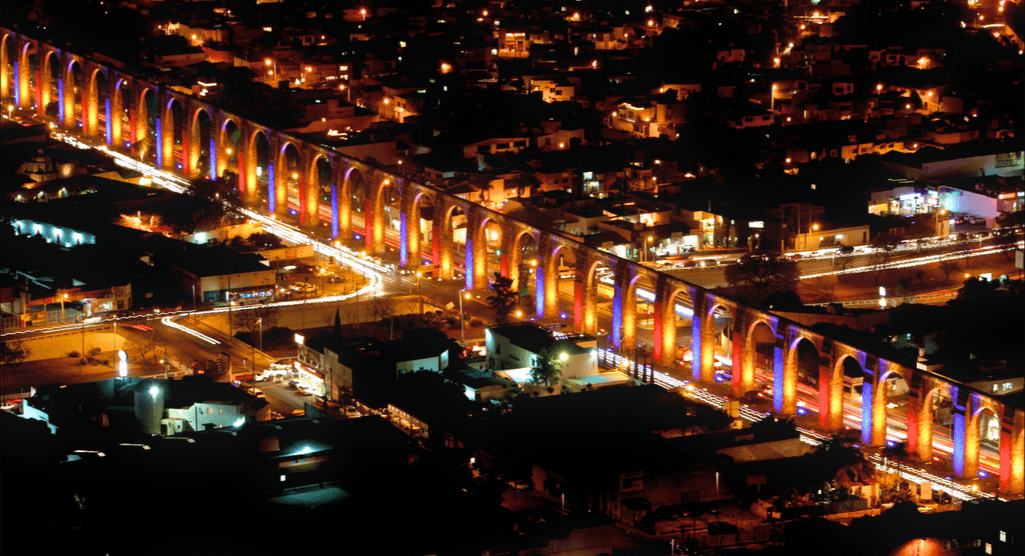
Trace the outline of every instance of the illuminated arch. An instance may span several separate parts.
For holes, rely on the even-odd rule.
[[[926,390],[918,409],[917,432],[917,455],[920,461],[931,461],[933,452],[934,418],[934,402],[935,394],[942,392],[950,399],[954,395],[950,384],[941,380],[934,380],[934,385]]]
[[[675,363],[677,347],[677,333],[676,329],[677,317],[677,297],[681,294],[689,298],[689,293],[684,285],[674,280],[664,280],[665,284],[655,299],[655,325],[653,342],[654,346],[654,358],[657,363],[664,366],[670,366]]]
[[[185,110],[184,102],[173,95],[169,95],[162,111],[162,121],[157,126],[158,144],[162,150],[162,165],[169,168],[176,168],[175,154],[177,141],[181,139],[183,156],[187,152],[188,140],[186,136],[187,126],[185,120],[188,116]],[[181,134],[176,133],[176,127],[179,123],[181,127]],[[174,111],[176,105],[178,110]],[[182,165],[184,170],[184,162]]]
[[[82,64],[78,59],[73,57],[64,67],[62,80],[59,86],[62,101],[60,119],[65,128],[77,128],[76,99],[74,88],[81,86],[82,101],[81,106],[84,113],[88,104],[88,80]],[[83,113],[83,129],[85,119]]]
[[[109,75],[106,67],[99,66],[90,71],[88,77],[88,92],[84,95],[87,101],[83,106],[83,136],[95,136],[100,132],[99,125],[99,109],[104,111],[106,124],[104,134],[107,144],[110,144],[109,122],[111,117],[111,108],[109,96]],[[103,86],[99,86],[98,75],[103,75]],[[102,109],[100,106],[101,97],[103,101]]]
[[[574,280],[574,312],[575,326],[585,334],[596,334],[598,330],[597,307],[597,270],[602,264],[602,260],[596,257],[577,262],[577,275]]]
[[[288,179],[296,180],[296,211],[300,219],[300,224],[305,224],[304,215],[302,211],[302,201],[306,187],[306,176],[303,168],[301,151],[296,143],[290,140],[283,140],[277,150],[274,156],[275,163],[274,194],[278,214],[283,213],[292,216],[292,198],[288,186]],[[289,165],[289,151],[294,152],[295,163],[294,168]],[[271,179],[268,175],[268,183]]]
[[[130,147],[131,141],[125,141],[125,114],[129,107],[124,99],[125,92],[125,88],[130,88],[130,81],[123,77],[118,77],[113,88],[113,98],[111,99],[111,112],[108,124],[110,129],[111,139],[110,144],[117,148]],[[131,131],[131,118],[129,115],[129,135]]]
[[[301,212],[305,212],[307,225],[314,227],[319,225],[321,219],[320,208],[321,193],[325,187],[330,187],[330,203],[335,204],[337,197],[333,183],[334,170],[331,158],[324,152],[315,152],[306,168],[307,177],[305,181],[305,193],[300,200],[302,208]],[[322,160],[327,166],[328,184],[321,183],[320,163]]]
[[[244,157],[244,178],[246,185],[246,203],[250,205],[257,204],[260,192],[259,181],[263,170],[258,171],[258,154],[257,150],[258,140],[262,137],[268,148],[267,172],[265,176],[267,183],[267,195],[269,212],[274,213],[279,212],[288,208],[277,203],[278,197],[275,176],[275,162],[269,135],[263,128],[256,128],[250,132],[246,138],[244,152],[239,160],[240,169],[243,165],[242,157]],[[241,127],[239,133],[243,133]]]
[[[46,104],[41,100],[44,89],[43,84],[43,60],[40,54],[40,47],[27,40],[20,48],[15,44],[15,60],[10,63],[16,62],[18,66],[14,72],[15,86],[8,93],[14,95],[18,106],[22,108],[30,107],[33,101],[35,102],[38,115],[44,115]],[[34,92],[30,86],[30,76],[32,69],[31,59],[34,55],[36,65],[36,86]],[[45,97],[48,103],[51,96],[47,88]],[[50,88],[49,74],[45,74],[47,78],[46,86]]]
[[[206,177],[212,180],[217,178],[217,163],[216,134],[212,132],[215,128],[212,111],[208,107],[200,105],[192,110],[188,118],[188,144],[183,146],[183,159],[187,176],[199,177],[198,168],[202,155],[202,150],[206,146],[208,157],[208,169]],[[202,136],[201,115],[205,114],[208,130],[207,137]]]
[[[15,88],[19,80],[17,73],[17,55],[15,47],[13,56],[8,53],[15,39],[13,33],[4,33],[0,40],[0,98],[6,100],[10,97],[15,97]],[[7,70],[10,66],[10,72]]]
[[[990,400],[974,394],[972,396],[980,400],[980,404],[972,413],[966,427],[964,448],[965,452],[964,463],[964,474],[966,478],[974,477],[979,473],[980,461],[981,417],[983,413],[989,413],[999,424],[1001,416],[998,408],[993,406],[996,404],[986,403]]]

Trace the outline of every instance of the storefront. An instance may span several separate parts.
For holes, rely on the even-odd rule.
[[[324,379],[324,374],[296,360],[294,367],[298,374],[297,380],[301,383],[300,384],[310,392],[319,395],[324,395],[326,391],[326,387]]]

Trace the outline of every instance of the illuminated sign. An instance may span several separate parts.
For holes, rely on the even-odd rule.
[[[749,223],[749,227],[755,229],[763,229],[764,227],[764,221],[750,221]]]
[[[303,335],[297,333],[294,335],[294,339],[297,344],[301,344],[304,345],[304,343],[305,339]]]

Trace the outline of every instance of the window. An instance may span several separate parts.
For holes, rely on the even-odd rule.
[[[223,415],[224,411],[224,409],[223,408],[219,408],[219,415]]]
[[[212,415],[213,411],[213,408],[209,407],[208,407],[206,411],[206,412],[208,415]]]

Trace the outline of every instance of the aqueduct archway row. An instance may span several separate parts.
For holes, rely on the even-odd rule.
[[[487,288],[489,266],[519,283],[522,268],[530,264],[537,316],[554,319],[572,310],[574,323],[582,332],[595,333],[598,328],[598,268],[610,269],[612,322],[609,347],[630,349],[638,343],[638,299],[649,300],[652,340],[654,363],[671,366],[677,358],[678,318],[688,319],[693,379],[707,381],[714,379],[717,342],[733,364],[732,391],[736,398],[754,389],[759,349],[772,378],[774,411],[782,416],[797,413],[798,377],[813,376],[817,379],[820,428],[836,432],[844,425],[843,368],[858,365],[863,379],[860,420],[864,444],[878,446],[886,443],[886,378],[896,373],[911,387],[907,426],[909,451],[927,459],[932,453],[932,422],[928,401],[929,393],[941,387],[955,400],[954,437],[956,472],[963,477],[974,476],[979,466],[979,414],[986,411],[1001,421],[1000,484],[1005,491],[1020,494],[1023,489],[1023,411],[986,394],[916,369],[905,368],[782,319],[581,243],[579,238],[541,229],[218,108],[192,96],[133,76],[119,69],[0,28],[0,92],[4,101],[53,120],[57,125],[88,137],[102,137],[108,147],[193,178],[216,178],[230,172],[237,174],[244,202],[332,238],[362,237],[369,252],[381,255],[389,242],[397,247],[402,266],[418,267],[429,259],[440,278],[451,279],[458,266],[464,267],[466,289]],[[560,307],[559,274],[565,264],[573,278],[573,300]],[[462,261],[458,261],[454,233],[458,225],[466,228]],[[726,315],[732,325],[718,334],[716,321]],[[430,230],[430,246],[424,245],[425,230]],[[493,250],[498,264],[488,263]]]

